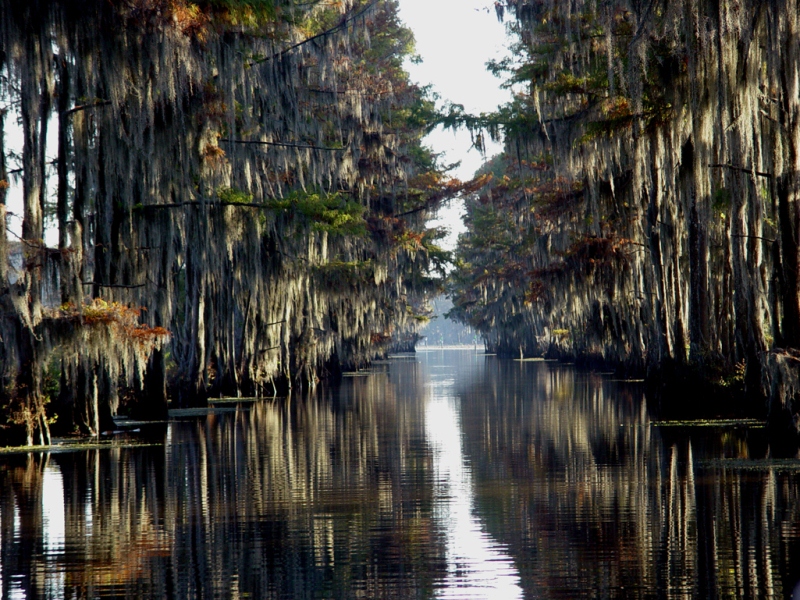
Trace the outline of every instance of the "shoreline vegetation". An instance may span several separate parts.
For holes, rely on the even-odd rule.
[[[477,145],[488,136],[504,139],[505,151],[485,166],[486,185],[466,200],[466,233],[460,239],[450,291],[455,306],[449,315],[479,331],[490,350],[506,357],[539,356],[558,358],[647,380],[648,394],[669,419],[685,414],[750,416],[768,421],[771,437],[796,448],[800,423],[800,184],[800,93],[800,51],[796,1],[768,5],[757,1],[733,4],[692,0],[681,3],[660,2],[556,3],[543,0],[505,0],[495,3],[498,18],[506,21],[510,39],[508,56],[489,65],[515,94],[512,102],[492,114],[472,115],[453,104],[445,123],[470,128]]]
[[[141,420],[122,415],[112,417],[113,428],[94,436],[77,432],[61,437],[52,437],[46,445],[0,446],[0,455],[10,455],[34,453],[56,453],[128,448],[158,447],[164,445],[163,436],[170,422],[248,410],[255,404],[290,401],[292,394],[290,390],[286,395],[243,397],[208,397],[204,406],[185,408],[168,408],[165,418],[154,420]],[[599,378],[609,382],[641,385],[648,401],[648,408],[652,411],[649,426],[655,428],[679,429],[760,430],[768,429],[771,425],[765,417],[742,416],[748,413],[726,405],[715,406],[711,403],[701,407],[670,407],[666,410],[657,402],[662,396],[654,392],[654,382],[644,379],[620,376],[617,371],[606,371],[583,364],[579,366],[574,362],[540,356],[536,357],[498,358],[519,363],[545,363],[574,368],[583,375]],[[369,377],[387,373],[385,366],[395,361],[417,360],[419,354],[443,352],[467,352],[477,356],[498,357],[480,345],[452,344],[432,345],[418,344],[414,351],[390,352],[385,358],[372,361],[369,366],[355,371],[344,371],[339,374],[340,378]],[[780,439],[771,439],[777,467],[788,469],[800,468],[795,462],[779,462],[794,456],[793,445],[782,444]],[[316,390],[308,389],[297,392],[301,394],[313,394]]]
[[[167,425],[172,422],[226,414],[236,414],[243,410],[247,411],[259,403],[270,403],[291,401],[292,392],[285,396],[243,397],[230,397],[208,398],[206,407],[170,408],[165,418],[158,420],[137,420],[121,415],[113,417],[114,429],[102,432],[99,436],[74,435],[52,438],[49,444],[33,446],[27,445],[0,447],[0,456],[33,453],[55,453],[152,447],[163,446]],[[767,429],[769,425],[767,419],[750,417],[734,416],[728,411],[727,416],[696,416],[692,416],[693,411],[684,410],[677,412],[675,418],[665,418],[660,409],[648,401],[648,409],[654,409],[648,422],[649,427],[661,429],[692,429],[741,430],[754,431]],[[389,354],[386,359],[373,361],[372,366],[361,370],[341,373],[342,378],[374,376],[387,373],[385,366],[394,361],[416,360],[417,354],[444,352],[468,352],[477,356],[497,357],[483,349],[465,345],[445,345],[434,347],[419,347],[416,351]],[[646,388],[644,379],[619,378],[616,372],[577,367],[574,363],[540,357],[501,359],[521,363],[542,363],[573,368],[582,376],[589,376],[609,382],[639,386],[642,391]],[[794,456],[790,449],[774,443],[773,439],[772,461],[770,465],[791,470],[800,468],[796,461],[787,460]],[[744,468],[767,468],[755,463],[751,464],[741,460]],[[299,394],[315,394],[316,390],[300,390]]]
[[[51,438],[68,434],[95,436],[112,429],[117,414],[145,420],[166,418],[168,407],[203,406],[212,397],[276,394],[313,386],[321,379],[362,367],[397,345],[412,345],[428,316],[427,297],[440,291],[448,254],[436,244],[444,232],[426,227],[427,215],[443,200],[469,190],[469,185],[450,178],[421,139],[433,125],[434,99],[429,91],[410,82],[401,62],[414,53],[412,33],[399,22],[397,1],[296,2],[292,0],[90,0],[78,4],[54,0],[0,1],[0,437],[0,445],[49,444]]]

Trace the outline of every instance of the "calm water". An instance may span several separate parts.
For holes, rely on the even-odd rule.
[[[769,459],[760,430],[653,426],[639,386],[552,363],[505,361],[471,352],[437,351],[378,365],[370,376],[346,378],[340,387],[305,398],[220,406],[203,415],[182,415],[154,433],[116,435],[111,448],[0,457],[0,574],[3,598],[492,598],[636,598],[788,597],[800,576],[800,461]]]

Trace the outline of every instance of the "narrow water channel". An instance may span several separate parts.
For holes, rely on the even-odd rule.
[[[0,590],[3,598],[516,598],[641,598],[788,597],[800,576],[800,460],[771,458],[762,429],[733,423],[704,426],[657,422],[648,412],[641,385],[555,363],[508,361],[468,351],[434,351],[396,358],[308,397],[215,404],[210,410],[175,412],[166,425],[110,437],[103,447],[0,456]]]

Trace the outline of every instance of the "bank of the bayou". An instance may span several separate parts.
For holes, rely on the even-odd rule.
[[[2,0],[0,4],[0,402],[0,443],[46,442],[51,429],[94,435],[111,426],[117,412],[145,419],[164,417],[169,399],[176,405],[202,404],[208,396],[247,396],[314,382],[383,355],[395,340],[410,340],[426,318],[425,295],[441,287],[436,275],[446,257],[425,225],[428,207],[460,188],[441,174],[434,156],[419,143],[430,125],[433,105],[424,90],[409,81],[401,63],[413,50],[413,35],[398,20],[395,0],[296,3],[289,0],[156,0],[62,2],[57,0]]]
[[[500,17],[508,19],[512,42],[510,57],[492,65],[515,89],[514,101],[494,115],[471,116],[454,106],[452,122],[470,125],[476,135],[505,135],[505,153],[486,166],[493,179],[467,203],[467,232],[459,245],[459,268],[454,280],[455,316],[482,332],[489,348],[507,355],[551,355],[596,364],[648,378],[656,389],[680,384],[702,408],[715,395],[738,397],[746,410],[767,415],[776,431],[796,436],[800,403],[800,323],[798,234],[800,229],[800,28],[797,2],[674,2],[506,0],[495,4]]]

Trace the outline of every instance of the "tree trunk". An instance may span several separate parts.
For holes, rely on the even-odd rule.
[[[782,277],[781,302],[783,315],[781,333],[782,343],[787,346],[794,347],[800,347],[800,299],[798,295],[798,285],[800,281],[800,260],[798,260],[798,239],[797,202],[794,190],[795,178],[794,174],[787,174],[778,178],[777,187],[781,252]]]
[[[8,249],[6,225],[6,201],[9,184],[5,156],[5,133],[4,131],[6,112],[5,110],[0,110],[0,295],[6,293],[8,284]],[[2,63],[0,63],[0,69],[2,69]]]
[[[60,254],[61,269],[60,286],[61,303],[67,303],[76,295],[72,288],[75,283],[70,275],[75,257],[69,254],[68,223],[69,208],[68,201],[68,124],[69,116],[67,112],[69,104],[69,72],[64,57],[56,57],[58,72],[58,90],[57,99],[58,127],[57,184],[57,203],[56,210],[58,229],[58,247]]]

